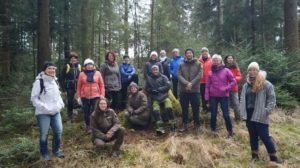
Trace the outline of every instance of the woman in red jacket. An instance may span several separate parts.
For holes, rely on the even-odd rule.
[[[83,72],[81,72],[78,79],[77,88],[77,94],[79,98],[80,96],[83,105],[84,117],[86,126],[86,130],[84,130],[88,133],[91,133],[90,124],[90,116],[94,109],[95,104],[98,99],[105,96],[105,89],[103,80],[100,72],[96,70],[95,66],[94,65],[94,61],[88,58],[84,62],[84,68]]]
[[[234,56],[232,55],[226,55],[224,59],[225,67],[231,70],[231,71],[237,82],[237,83],[241,81],[242,80],[242,76],[239,68],[236,62],[236,60]],[[238,86],[239,85],[235,85],[230,91],[230,95],[229,100],[231,106],[233,107],[234,111],[235,119],[237,122],[240,121],[240,116],[239,103]]]

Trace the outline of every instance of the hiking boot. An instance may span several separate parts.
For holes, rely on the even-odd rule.
[[[49,161],[50,160],[49,155],[43,155],[42,158],[43,161]]]
[[[54,152],[54,156],[58,157],[59,158],[64,158],[66,156],[60,151],[55,153]]]
[[[186,132],[188,129],[187,124],[183,124],[182,128],[178,130],[180,131],[178,132]]]
[[[115,150],[113,150],[111,156],[114,157],[118,157],[119,156],[119,152]]]
[[[156,134],[157,136],[161,136],[161,135],[165,134],[165,129],[164,131],[163,127],[160,127],[156,129]]]
[[[202,133],[203,131],[201,127],[200,126],[196,126],[195,129],[195,133],[198,134]]]
[[[270,159],[271,162],[280,163],[278,164],[283,163],[283,160],[278,158],[276,155],[277,154],[271,154],[269,155]]]

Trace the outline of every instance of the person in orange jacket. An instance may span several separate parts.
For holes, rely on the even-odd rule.
[[[105,89],[103,80],[102,76],[100,72],[96,70],[94,63],[94,61],[88,58],[84,61],[84,70],[79,75],[77,86],[77,94],[81,99],[83,107],[85,123],[86,125],[86,130],[84,130],[88,133],[91,133],[90,124],[90,116],[94,109],[95,104],[100,97],[104,97],[105,95]]]
[[[203,74],[202,78],[200,80],[200,89],[202,104],[202,109],[204,112],[208,112],[209,110],[208,105],[207,107],[208,102],[205,99],[205,90],[206,84],[209,74],[209,73],[211,70],[212,60],[210,55],[209,52],[208,48],[204,47],[201,50],[202,55],[199,57],[198,61],[201,62],[202,66]]]
[[[237,83],[241,81],[243,78],[241,74],[240,70],[236,62],[234,55],[226,55],[224,59],[225,67],[231,70],[231,71],[237,82]],[[234,111],[235,119],[238,123],[240,120],[240,116],[239,103],[238,86],[237,84],[235,87],[230,90],[230,95],[229,99],[230,105],[233,107]]]

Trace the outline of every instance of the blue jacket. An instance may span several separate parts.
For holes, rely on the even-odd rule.
[[[119,69],[121,76],[121,82],[124,83],[129,81],[129,76],[131,76],[137,73],[136,72],[136,71],[134,67],[132,66],[134,65],[122,63],[119,67]]]
[[[170,72],[172,76],[173,79],[178,79],[177,73],[179,68],[179,65],[183,62],[184,58],[181,56],[175,56],[177,57],[173,57],[170,62]]]

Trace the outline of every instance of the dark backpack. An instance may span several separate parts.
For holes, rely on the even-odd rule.
[[[40,96],[44,91],[44,94],[46,94],[45,85],[44,84],[44,80],[41,78],[39,78],[40,84]],[[59,88],[59,86],[58,82],[56,79],[55,81]]]

